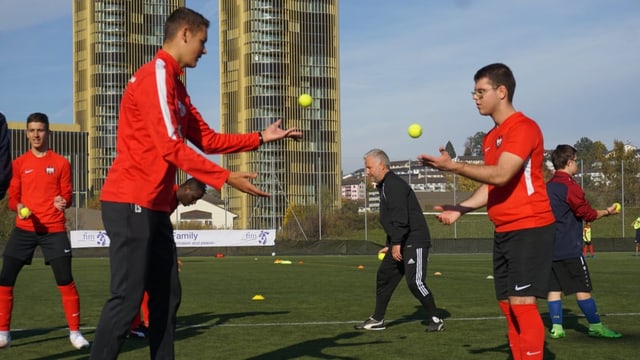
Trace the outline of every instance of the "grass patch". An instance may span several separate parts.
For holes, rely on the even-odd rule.
[[[183,258],[184,265],[182,273],[183,300],[178,316],[176,359],[376,359],[506,359],[510,357],[505,335],[506,325],[494,298],[492,281],[485,278],[491,273],[491,256],[487,254],[461,255],[434,254],[429,265],[428,283],[435,295],[438,307],[446,314],[446,332],[426,333],[420,322],[426,315],[403,283],[398,287],[387,311],[388,330],[376,332],[360,332],[353,330],[353,325],[371,315],[375,299],[375,274],[379,260],[372,254],[368,256],[291,256],[292,265],[275,265],[273,257]],[[594,282],[594,295],[604,323],[625,336],[615,340],[594,339],[587,336],[587,324],[572,296],[565,300],[565,326],[568,336],[562,340],[546,339],[545,359],[589,358],[615,359],[636,358],[640,334],[637,301],[640,291],[636,281],[640,275],[640,258],[626,253],[599,253],[596,259],[588,259]],[[0,350],[2,359],[86,359],[89,351],[75,351],[69,343],[58,291],[49,267],[44,266],[42,259],[35,259],[34,264],[23,269],[16,284],[12,328],[12,348]],[[102,306],[108,295],[109,259],[74,258],[74,275],[81,297],[83,332],[91,342]],[[127,340],[120,359],[143,359],[149,356],[146,340]],[[265,301],[251,301],[256,293],[265,296]],[[546,319],[546,303],[540,300],[539,307]],[[441,272],[442,276],[432,276],[435,271]]]

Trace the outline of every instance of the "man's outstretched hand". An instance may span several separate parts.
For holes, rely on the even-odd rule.
[[[297,141],[302,139],[303,135],[301,131],[296,128],[284,129],[281,128],[282,119],[278,119],[261,132],[263,140],[265,143],[278,140],[285,138],[289,138],[293,139]]]
[[[245,193],[256,196],[269,197],[270,194],[261,190],[249,181],[252,179],[256,179],[257,175],[256,173],[240,172],[231,172],[227,179],[226,183],[236,189]]]

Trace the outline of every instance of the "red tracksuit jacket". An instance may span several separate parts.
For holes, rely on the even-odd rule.
[[[182,70],[172,56],[163,50],[159,50],[154,59],[140,68],[131,78],[122,98],[119,117],[116,148],[117,154],[107,176],[101,195],[101,201],[133,203],[152,210],[169,212],[174,197],[173,188],[175,181],[176,168],[180,168],[194,177],[219,190],[227,179],[230,172],[207,159],[187,144],[187,140],[206,154],[222,154],[253,150],[259,147],[260,143],[258,133],[242,134],[219,134],[210,128],[192,104],[184,86],[178,77],[182,74]]]

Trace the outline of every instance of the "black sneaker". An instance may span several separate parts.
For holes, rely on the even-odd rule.
[[[429,321],[426,330],[428,332],[436,332],[443,331],[444,329],[444,321],[441,319],[437,317],[433,316]]]
[[[384,320],[379,321],[373,318],[374,317],[370,317],[362,323],[354,326],[355,330],[385,330],[386,328],[384,321]]]

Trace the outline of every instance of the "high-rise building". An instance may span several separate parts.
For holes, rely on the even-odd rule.
[[[256,171],[259,175],[254,184],[273,195],[268,198],[253,197],[232,189],[223,193],[229,204],[229,210],[239,215],[236,228],[280,228],[289,207],[296,205],[317,206],[321,212],[340,206],[341,182],[338,0],[219,0],[220,38],[220,58],[221,130],[228,133],[260,131],[277,119],[283,119],[283,128],[297,127],[304,132],[304,139],[299,142],[289,140],[265,144],[257,151],[223,156],[223,166],[233,171]],[[301,107],[297,100],[300,94],[312,95],[313,101],[309,107]]]
[[[185,0],[73,0],[73,31],[74,121],[81,129],[89,134],[89,187],[95,191],[100,191],[116,153],[116,134],[119,104],[124,89],[131,75],[143,64],[151,60],[162,44],[164,33],[164,23],[171,12],[185,4]]]

